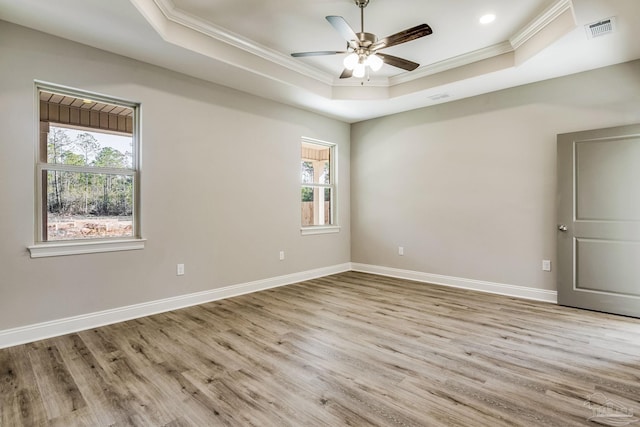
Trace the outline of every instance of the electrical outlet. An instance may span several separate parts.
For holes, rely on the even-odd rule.
[[[551,271],[551,261],[549,260],[543,260],[542,263],[542,270],[545,271]]]
[[[285,253],[284,251],[280,251],[279,254],[279,258],[281,261],[285,259]]]
[[[404,256],[404,247],[400,246],[398,248],[398,255],[400,256]]]
[[[185,268],[184,264],[177,264],[176,275],[180,276],[185,274]]]

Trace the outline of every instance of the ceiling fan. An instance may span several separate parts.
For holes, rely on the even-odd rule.
[[[340,76],[341,79],[353,77],[361,78],[365,76],[367,66],[376,72],[382,67],[383,63],[409,71],[415,70],[419,64],[409,60],[386,54],[381,54],[380,50],[417,39],[434,33],[428,24],[421,24],[378,40],[376,34],[364,32],[364,9],[368,4],[370,0],[355,0],[355,4],[360,8],[361,22],[361,30],[357,34],[341,16],[326,16],[327,20],[340,34],[347,42],[347,51],[321,51],[292,53],[291,56],[296,57],[321,56],[326,55],[349,54],[344,60],[345,69]]]

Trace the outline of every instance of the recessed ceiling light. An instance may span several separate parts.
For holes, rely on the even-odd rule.
[[[496,19],[496,15],[494,14],[486,14],[481,17],[480,16],[479,22],[484,25],[491,23]]]

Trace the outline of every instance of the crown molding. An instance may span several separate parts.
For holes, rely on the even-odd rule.
[[[404,73],[390,78],[390,86],[393,86],[405,83],[432,75],[440,73],[487,59],[511,52],[514,50],[510,42],[507,41],[483,48],[441,61],[421,67],[411,73]]]
[[[460,55],[435,63],[421,67],[413,72],[401,74],[390,78],[390,86],[394,86],[457,68],[504,54],[514,52],[531,38],[542,31],[550,24],[568,10],[572,10],[573,7],[572,0],[559,0],[550,6],[507,41]]]
[[[153,0],[166,19],[174,23],[193,30],[212,38],[272,62],[329,85],[333,84],[333,76],[314,67],[306,65],[270,48],[261,45],[252,40],[194,16],[176,7],[172,0]]]
[[[513,47],[513,49],[517,49],[559,17],[568,10],[573,10],[573,5],[572,0],[559,0],[546,9],[531,22],[509,39],[509,41]]]

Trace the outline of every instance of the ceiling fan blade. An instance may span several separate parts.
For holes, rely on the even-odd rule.
[[[343,79],[352,77],[353,71],[345,68],[340,76],[340,79]]]
[[[344,19],[343,17],[339,16],[326,16],[326,20],[335,28],[346,41],[358,40],[358,37],[354,31]]]
[[[432,34],[433,32],[430,26],[426,24],[421,24],[419,25],[389,36],[382,39],[371,46],[369,50],[374,51],[407,42]]]
[[[376,53],[376,55],[380,57],[386,64],[399,68],[409,71],[412,71],[419,67],[419,64],[405,59],[386,54]]]
[[[304,52],[292,53],[291,56],[294,57],[301,57],[316,56],[333,55],[347,53],[346,51],[316,51],[312,52]]]

